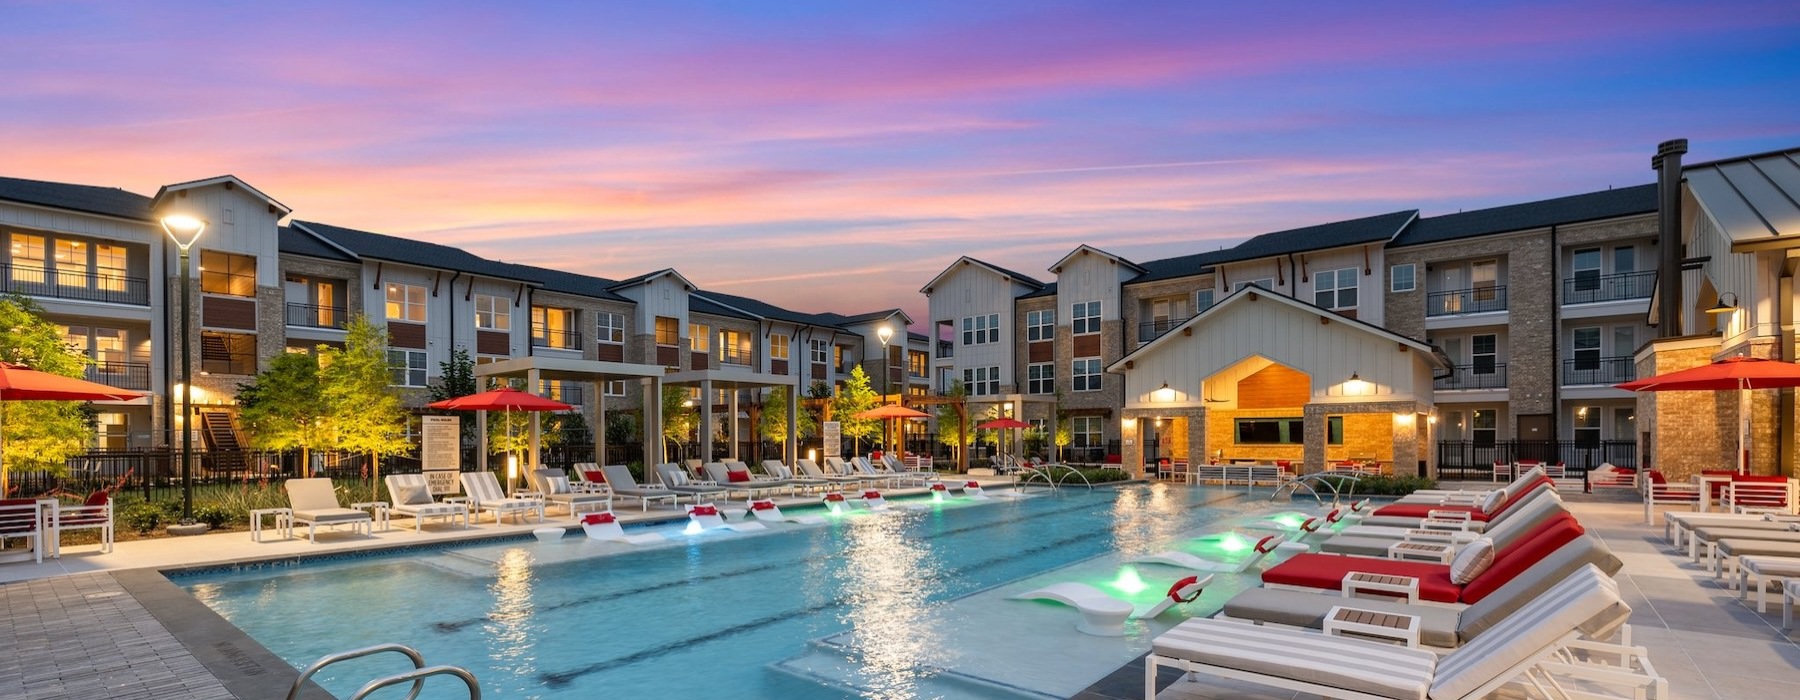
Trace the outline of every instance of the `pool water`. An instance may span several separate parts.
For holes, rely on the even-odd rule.
[[[765,532],[683,534],[679,525],[661,526],[671,542],[642,548],[590,540],[577,533],[550,545],[527,540],[304,564],[176,576],[175,582],[297,668],[333,652],[390,641],[419,648],[428,664],[460,665],[476,673],[488,698],[674,697],[870,698],[995,697],[1072,694],[1139,653],[1151,628],[1140,627],[1134,646],[1075,633],[1073,609],[993,598],[1010,583],[1086,580],[1136,602],[1154,601],[1181,572],[1163,567],[1119,567],[1117,557],[1179,546],[1195,554],[1229,557],[1254,540],[1222,533],[1226,524],[1264,517],[1275,508],[1242,492],[1157,484],[1108,489],[1071,489],[1019,499],[914,501],[915,508],[832,516],[822,525],[777,524]],[[1049,658],[1016,658],[1008,648],[1094,649],[1119,651],[1119,662],[1103,658],[1061,671],[1054,684],[946,682],[951,677],[998,678]],[[403,670],[405,659],[391,654],[336,665],[316,679],[341,698],[372,678]],[[459,684],[444,677],[430,683],[424,698],[464,698]],[[1184,614],[1210,614],[1224,598],[1208,593],[1214,604]],[[401,687],[375,697],[405,697]]]

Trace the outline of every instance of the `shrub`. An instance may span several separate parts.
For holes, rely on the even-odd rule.
[[[150,503],[139,500],[121,504],[116,510],[116,519],[118,524],[134,532],[145,534],[158,530],[166,521],[173,522],[174,518],[169,518],[163,505],[158,503]]]
[[[1433,489],[1437,487],[1436,481],[1428,478],[1417,476],[1365,476],[1354,484],[1354,494],[1376,496],[1404,496],[1418,490]]]
[[[228,523],[235,522],[248,517],[247,512],[241,516],[234,514],[232,510],[216,504],[195,505],[194,512],[194,517],[197,522],[203,523],[214,529],[219,529]]]
[[[1096,484],[1128,480],[1132,477],[1125,470],[1105,468],[1077,468],[1081,475],[1087,478],[1090,483]],[[1070,481],[1064,481],[1065,485]]]

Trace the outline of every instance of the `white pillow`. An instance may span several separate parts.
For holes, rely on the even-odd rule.
[[[394,497],[399,505],[421,505],[430,504],[434,502],[427,486],[423,485],[401,486]]]
[[[1450,575],[1453,582],[1458,585],[1467,585],[1491,566],[1495,558],[1494,543],[1490,538],[1483,536],[1469,543],[1456,553],[1450,564]]]
[[[1495,514],[1507,497],[1507,489],[1501,488],[1490,492],[1486,499],[1482,503],[1482,509],[1486,514],[1491,515]]]
[[[552,476],[547,478],[550,494],[565,494],[570,493],[570,485],[568,477],[564,476]]]
[[[673,469],[664,470],[664,475],[670,483],[666,483],[665,486],[682,486],[687,484],[688,480],[687,474],[678,468]]]

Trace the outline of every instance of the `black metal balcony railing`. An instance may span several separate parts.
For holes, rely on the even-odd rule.
[[[150,364],[142,362],[99,361],[85,368],[85,378],[90,381],[118,388],[137,390],[150,390]]]
[[[1502,285],[1433,292],[1427,295],[1427,316],[1442,316],[1494,312],[1507,310],[1507,286]]]
[[[941,340],[937,342],[937,357],[942,358],[950,358],[954,356],[955,342]]]
[[[580,349],[582,345],[582,336],[579,331],[554,329],[535,324],[532,328],[532,346],[562,349]]]
[[[1641,299],[1647,299],[1652,296],[1656,282],[1656,271],[1641,271],[1606,275],[1576,273],[1575,277],[1564,279],[1563,304],[1576,304]]]
[[[1434,389],[1441,390],[1499,389],[1507,387],[1507,363],[1476,363],[1478,364],[1452,366],[1449,376],[1437,378],[1434,383]]]
[[[292,303],[287,303],[286,308],[286,326],[344,329],[348,320],[345,307]]]
[[[0,263],[0,293],[15,293],[30,296],[139,305],[147,305],[149,301],[149,284],[146,278],[91,273],[84,269],[49,269],[42,267]]]
[[[568,384],[564,385],[547,387],[543,393],[544,397],[574,406],[584,406],[584,388],[578,384]]]
[[[1635,363],[1632,357],[1578,358],[1563,359],[1563,385],[1611,385],[1635,380]]]
[[[722,348],[720,354],[720,363],[746,366],[751,364],[751,354],[746,350],[734,350],[730,348]]]
[[[1188,321],[1191,317],[1159,319],[1139,323],[1138,336],[1138,342],[1147,343]]]

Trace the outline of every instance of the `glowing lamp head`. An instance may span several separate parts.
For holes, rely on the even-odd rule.
[[[888,343],[894,334],[893,328],[887,325],[882,325],[875,331],[878,338],[884,345]]]
[[[206,227],[206,222],[193,216],[182,214],[163,217],[160,222],[165,231],[172,241],[183,251],[187,251],[197,240]]]

